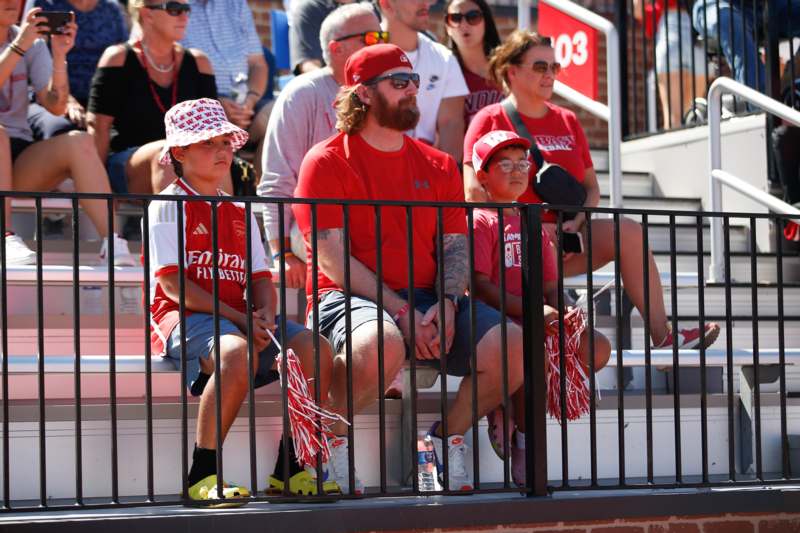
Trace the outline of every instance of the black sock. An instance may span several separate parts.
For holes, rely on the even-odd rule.
[[[293,440],[290,436],[287,440],[288,445],[289,465],[289,477],[291,477],[303,470],[297,463],[297,459],[294,450],[294,445]],[[279,442],[279,448],[273,475],[277,480],[285,481],[283,465],[283,456],[284,450],[283,439],[281,438]]]
[[[206,477],[217,473],[216,466],[216,450],[201,448],[195,444],[193,455],[193,461],[188,478],[188,485],[192,486]]]

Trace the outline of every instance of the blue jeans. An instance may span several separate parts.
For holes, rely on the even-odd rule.
[[[737,81],[762,92],[765,88],[765,68],[759,54],[755,30],[763,24],[761,3],[756,3],[755,20],[752,1],[745,1],[743,11],[736,0],[719,0],[719,12],[716,0],[695,0],[692,11],[693,26],[705,39],[715,40],[719,38],[719,45]],[[797,34],[800,23],[800,0],[770,0],[770,12],[777,25],[778,38],[784,38]]]

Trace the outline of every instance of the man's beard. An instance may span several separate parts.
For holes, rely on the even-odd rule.
[[[380,126],[400,131],[407,131],[415,128],[419,121],[420,117],[420,113],[416,103],[416,97],[412,96],[406,97],[400,100],[396,106],[391,106],[386,98],[379,91],[375,91],[375,97],[371,110],[374,114],[375,118]]]

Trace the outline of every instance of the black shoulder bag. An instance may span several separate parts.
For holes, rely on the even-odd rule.
[[[535,179],[532,186],[537,195],[545,202],[552,205],[573,206],[579,207],[584,205],[587,195],[586,191],[582,184],[564,168],[559,165],[545,161],[533,137],[523,122],[515,106],[509,99],[505,99],[502,103],[504,109],[518,134],[528,140],[531,144],[530,150],[537,168]],[[569,220],[575,217],[575,213],[564,213],[564,219]]]

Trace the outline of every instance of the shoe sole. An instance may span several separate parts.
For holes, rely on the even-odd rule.
[[[717,324],[716,328],[711,330],[703,336],[699,338],[696,344],[692,346],[688,346],[685,348],[690,349],[705,349],[711,346],[718,339],[721,329]]]
[[[491,417],[487,416],[487,433],[494,452],[500,460],[505,460],[503,441],[496,437],[498,434],[503,436],[503,423],[504,415],[502,414],[504,410],[502,404],[499,409],[501,415],[498,417],[493,416]],[[509,426],[513,425],[513,421],[509,415]],[[495,412],[498,410],[494,410],[490,414]],[[506,435],[502,438],[508,438]]]

